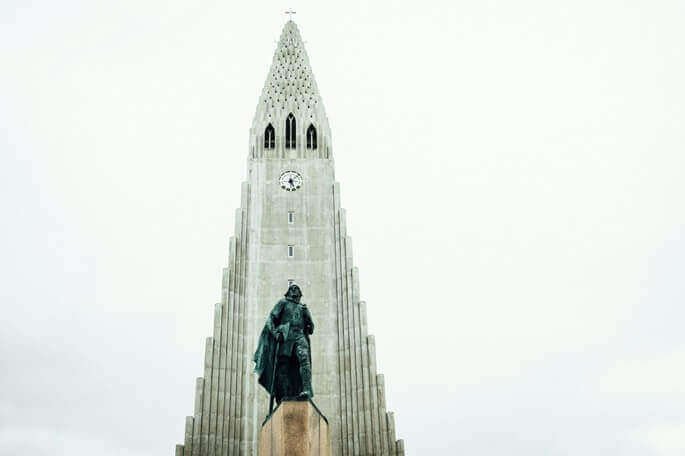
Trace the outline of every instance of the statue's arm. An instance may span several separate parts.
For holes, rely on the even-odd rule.
[[[281,314],[283,309],[283,301],[279,300],[276,304],[273,309],[270,313],[267,319],[267,326],[271,334],[277,339],[277,333],[281,318]]]

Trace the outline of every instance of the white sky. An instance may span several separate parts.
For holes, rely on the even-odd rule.
[[[0,455],[170,455],[183,435],[184,416],[191,413],[195,378],[201,374],[203,340],[211,332],[212,306],[219,298],[220,278],[246,167],[248,130],[288,7],[293,7],[331,123],[336,166],[372,332],[376,335],[379,367],[386,377],[389,405],[410,455],[672,456],[685,454],[685,178],[685,4],[681,1],[454,1],[296,2],[7,0],[0,3],[0,292]]]

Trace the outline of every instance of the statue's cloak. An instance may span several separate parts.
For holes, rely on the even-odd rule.
[[[265,324],[260,336],[257,347],[253,359],[255,366],[254,370],[258,377],[258,382],[271,394],[271,390],[275,366],[274,364],[275,358],[275,352],[277,344],[276,340],[273,336],[267,324]]]

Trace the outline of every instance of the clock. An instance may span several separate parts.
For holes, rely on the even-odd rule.
[[[279,179],[280,187],[286,191],[294,191],[300,188],[303,182],[302,176],[298,173],[294,171],[285,171],[280,175]]]

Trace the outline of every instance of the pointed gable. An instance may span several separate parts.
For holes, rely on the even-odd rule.
[[[253,123],[253,132],[261,132],[267,124],[271,123],[275,126],[277,135],[282,135],[285,121],[289,113],[293,113],[299,125],[316,125],[319,132],[325,137],[330,138],[328,121],[319,92],[300,33],[294,21],[288,21],[284,26],[273,57],[272,63],[261,94]],[[300,132],[303,139],[305,132]]]

